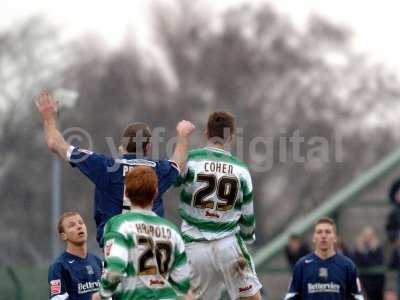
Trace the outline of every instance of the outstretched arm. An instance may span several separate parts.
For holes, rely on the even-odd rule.
[[[67,143],[61,133],[57,127],[57,108],[58,104],[52,97],[47,90],[43,90],[36,101],[36,105],[41,117],[43,123],[43,127],[46,144],[51,151],[56,154],[63,159],[67,161],[67,152],[71,145]]]
[[[173,161],[177,163],[180,170],[182,172],[184,171],[186,163],[187,155],[189,144],[189,138],[190,134],[195,130],[195,126],[189,121],[183,120],[178,123],[176,128],[177,132],[177,142],[172,159]]]

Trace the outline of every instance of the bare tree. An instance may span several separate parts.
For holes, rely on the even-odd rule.
[[[44,86],[56,86],[60,81],[59,73],[62,69],[61,58],[61,52],[57,43],[55,30],[39,17],[35,17],[0,33],[0,79],[2,86],[0,93],[0,150],[2,154],[0,158],[0,182],[1,208],[4,213],[0,221],[2,228],[9,228],[1,232],[0,237],[4,253],[3,258],[10,262],[17,258],[23,261],[40,262],[44,260],[47,246],[47,237],[43,235],[44,229],[48,230],[48,217],[47,205],[43,205],[48,198],[49,185],[45,178],[39,173],[48,166],[47,160],[40,153],[44,150],[40,139],[37,119],[32,112],[33,106],[32,100],[38,89]],[[26,245],[20,243],[26,239]],[[33,241],[42,241],[40,244]]]

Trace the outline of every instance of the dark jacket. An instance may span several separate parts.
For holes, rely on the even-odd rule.
[[[310,252],[310,249],[307,244],[303,243],[302,242],[300,249],[296,252],[291,251],[288,246],[286,246],[285,251],[285,255],[287,260],[289,264],[291,269],[293,269],[297,261],[301,258],[306,255]]]
[[[399,191],[400,187],[400,179],[399,177],[392,185],[389,191],[389,199],[392,205],[392,208],[387,218],[386,223],[385,230],[386,228],[387,237],[390,242],[393,242],[399,239],[400,227],[400,203],[397,202],[395,198],[396,193]]]
[[[354,262],[359,269],[360,275],[365,275],[380,274],[384,272],[384,255],[382,246],[372,250],[365,249],[364,251],[355,250],[352,256]]]
[[[396,270],[400,270],[400,250],[397,248],[395,248],[392,253],[389,265],[389,268]]]

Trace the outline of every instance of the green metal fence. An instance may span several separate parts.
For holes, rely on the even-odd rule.
[[[266,245],[257,251],[254,255],[254,259],[256,266],[259,266],[267,263],[286,246],[289,236],[293,233],[303,234],[312,227],[314,222],[319,218],[333,213],[345,204],[349,203],[357,199],[356,197],[370,185],[375,183],[393,171],[400,163],[400,149],[397,149],[368,170],[363,173],[346,186],[330,197],[323,201],[321,205],[306,215],[288,225],[286,230]]]

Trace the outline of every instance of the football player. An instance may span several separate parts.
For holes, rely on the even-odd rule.
[[[101,259],[87,251],[87,231],[85,223],[79,213],[75,212],[65,212],[59,219],[57,228],[61,239],[66,242],[66,249],[56,260],[50,267],[48,272],[49,294],[49,299],[54,300],[90,300],[93,293],[99,290],[102,266]]]
[[[186,299],[191,299],[189,294],[190,282],[190,270],[187,260],[184,244],[178,228],[172,223],[167,220],[156,215],[151,209],[157,193],[157,177],[153,169],[149,167],[141,166],[132,170],[126,177],[126,195],[132,204],[130,212],[113,217],[106,223],[104,236],[105,244],[104,250],[105,262],[105,269],[102,278],[100,292],[93,295],[93,300],[108,299],[114,295],[117,299],[134,300],[175,299],[182,296]]]
[[[110,157],[70,145],[64,138],[57,127],[57,103],[47,91],[42,91],[36,102],[37,107],[42,119],[46,144],[50,150],[79,170],[95,184],[94,200],[94,216],[97,228],[97,240],[101,248],[103,244],[102,238],[104,225],[111,217],[130,210],[130,202],[124,195],[124,177],[129,171],[138,166],[149,166],[155,170],[158,180],[158,193],[153,205],[153,210],[160,216],[164,215],[162,196],[167,189],[177,181],[180,169],[185,165],[188,146],[188,137],[196,127],[189,121],[182,121],[177,124],[177,142],[172,160],[154,160],[146,156],[150,152],[151,140],[151,131],[148,125],[144,123],[135,123],[128,125],[122,134],[120,150],[121,158]]]
[[[313,240],[315,247],[315,251],[301,258],[296,264],[293,270],[293,275],[289,290],[284,300],[320,300],[324,299],[341,300],[345,300],[349,299],[360,300],[364,299],[361,291],[361,287],[356,268],[353,262],[347,257],[335,252],[335,244],[337,240],[336,226],[333,220],[324,216],[316,222],[314,228]]]
[[[253,207],[252,180],[246,164],[231,154],[226,149],[232,141],[235,128],[235,118],[228,112],[215,112],[209,116],[205,133],[207,144],[204,148],[195,149],[189,152],[186,169],[180,181],[182,188],[180,195],[180,215],[183,220],[181,229],[186,245],[187,255],[193,269],[192,287],[195,299],[219,299],[222,287],[226,287],[231,299],[261,299],[260,293],[261,285],[255,271],[254,265],[245,244],[253,242],[255,238],[255,221]]]

